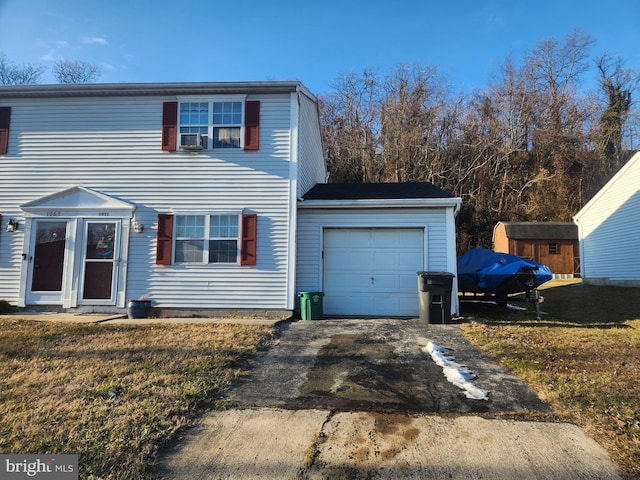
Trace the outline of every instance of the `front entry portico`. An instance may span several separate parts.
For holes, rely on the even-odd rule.
[[[78,186],[20,205],[25,215],[25,238],[21,277],[19,305],[49,305],[67,308],[82,306],[104,306],[125,307],[126,264],[129,236],[129,227],[135,205],[83,187]]]

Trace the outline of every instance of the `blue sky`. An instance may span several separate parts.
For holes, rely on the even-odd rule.
[[[396,65],[416,63],[435,66],[450,82],[455,91],[484,87],[510,53],[517,62],[540,40],[551,37],[562,39],[575,27],[592,36],[595,42],[593,55],[605,50],[626,60],[626,67],[640,69],[640,0],[587,1],[583,0],[395,0],[340,1],[268,0],[127,0],[0,0],[0,51],[15,63],[30,62],[50,67],[56,59],[83,60],[98,65],[102,70],[101,82],[153,82],[275,80],[300,80],[318,95],[328,93],[334,80],[342,74],[374,67],[382,76]],[[55,82],[49,70],[42,79],[46,84]]]

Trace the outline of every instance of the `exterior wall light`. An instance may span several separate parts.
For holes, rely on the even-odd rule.
[[[144,225],[143,224],[139,222],[134,218],[131,223],[134,232],[138,233],[142,233],[144,229]]]
[[[13,219],[9,219],[9,221],[7,224],[6,231],[8,232],[12,232],[17,231],[19,227],[19,223],[15,220]]]

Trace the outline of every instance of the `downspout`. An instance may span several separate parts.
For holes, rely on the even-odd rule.
[[[289,190],[288,194],[289,198],[289,214],[288,218],[289,228],[288,260],[287,271],[286,304],[286,310],[294,311],[295,306],[295,289],[297,257],[297,203],[298,197],[299,153],[299,134],[300,112],[300,96],[299,87],[297,87],[296,92],[291,94],[290,99],[290,157],[289,180]]]

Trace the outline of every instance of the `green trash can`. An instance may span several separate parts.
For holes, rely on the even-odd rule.
[[[300,299],[301,319],[304,320],[318,320],[323,318],[323,300],[324,292],[301,292],[299,295]]]

